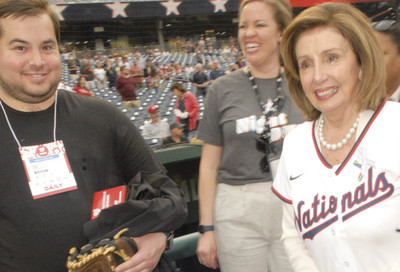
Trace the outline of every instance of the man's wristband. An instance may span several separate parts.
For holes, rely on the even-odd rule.
[[[214,226],[212,225],[200,225],[198,226],[198,230],[201,234],[202,233],[209,231],[214,231]]]

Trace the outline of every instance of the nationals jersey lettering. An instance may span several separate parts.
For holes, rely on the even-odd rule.
[[[345,221],[351,217],[373,206],[392,195],[394,190],[393,184],[389,183],[386,178],[384,172],[380,173],[373,182],[373,168],[371,167],[368,171],[368,182],[360,184],[353,192],[348,192],[342,195],[340,200],[342,217],[342,221]],[[311,229],[303,234],[303,239],[313,239],[319,232],[338,220],[338,215],[336,215],[338,206],[338,198],[332,195],[327,198],[325,195],[320,197],[316,194],[310,208],[304,211],[305,201],[300,201],[297,206],[297,210],[296,223],[300,231],[311,228]],[[316,226],[319,222],[329,217],[331,215],[335,215],[334,217]]]
[[[273,186],[274,192],[285,202],[292,205],[292,214],[284,216],[294,216],[292,227],[288,221],[282,237],[287,241],[301,240],[307,248],[306,254],[310,254],[321,272],[335,272],[400,271],[400,233],[396,231],[400,226],[400,123],[397,118],[400,114],[400,103],[386,102],[374,111],[365,111],[361,113],[357,140],[341,164],[331,165],[324,158],[318,143],[318,120],[301,124],[285,138],[281,160]]]

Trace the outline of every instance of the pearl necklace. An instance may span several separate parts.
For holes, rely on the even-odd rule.
[[[330,144],[326,142],[323,136],[323,132],[324,122],[323,118],[321,118],[319,126],[319,138],[322,146],[330,150],[334,151],[341,148],[348,143],[348,142],[352,136],[355,132],[358,126],[360,117],[360,113],[353,125],[350,129],[349,131],[342,140],[335,144]]]

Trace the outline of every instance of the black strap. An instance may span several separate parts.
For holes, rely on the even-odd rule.
[[[257,97],[262,111],[265,116],[265,126],[263,132],[260,137],[263,141],[265,145],[266,153],[271,154],[275,153],[271,145],[271,129],[269,125],[269,120],[272,115],[282,110],[284,103],[286,98],[284,94],[282,94],[282,76],[280,72],[276,80],[277,86],[277,97],[270,103],[265,104],[262,100],[260,96],[259,90],[254,78],[251,73],[249,68],[247,74],[250,82],[251,82],[253,90],[255,91]]]
[[[283,107],[285,99],[285,95],[282,92],[282,75],[280,71],[279,74],[276,79],[276,83],[277,97],[273,100],[271,105],[268,104],[270,103],[264,103],[264,102],[261,98],[257,83],[256,84],[255,79],[251,73],[250,69],[248,69],[247,72],[248,77],[254,91],[259,102],[259,104],[263,114],[265,114],[267,122],[272,113],[279,112]]]

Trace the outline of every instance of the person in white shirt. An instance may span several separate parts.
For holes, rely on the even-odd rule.
[[[94,76],[97,82],[97,89],[100,90],[104,90],[107,86],[107,81],[106,72],[104,68],[102,67],[100,62],[96,62],[96,67],[94,70]]]
[[[142,134],[145,139],[152,139],[156,138],[159,139],[163,139],[168,136],[170,135],[170,131],[168,122],[164,120],[160,119],[160,115],[159,108],[157,105],[150,105],[148,109],[148,112],[151,120],[146,122],[143,128],[143,132]]]

